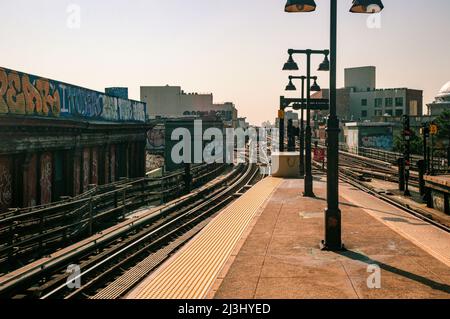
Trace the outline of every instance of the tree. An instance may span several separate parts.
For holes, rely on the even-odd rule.
[[[418,155],[423,153],[423,140],[421,136],[419,135],[414,131],[412,131],[412,134],[410,142],[410,148],[411,154],[415,154]],[[398,134],[394,137],[394,151],[396,152],[403,153],[404,151],[404,139],[402,135],[402,133]]]
[[[437,135],[437,139],[441,142],[446,141],[448,142],[450,139],[450,110],[446,110],[434,121],[437,125],[439,130]]]

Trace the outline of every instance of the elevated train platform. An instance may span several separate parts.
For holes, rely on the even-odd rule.
[[[268,178],[260,182],[227,208],[190,242],[129,294],[128,299],[202,299],[207,298],[254,299],[314,299],[318,298],[333,299],[347,298],[352,299],[441,298],[450,299],[450,234],[346,183],[341,183],[341,206],[343,222],[343,240],[348,251],[340,252],[324,252],[319,249],[319,243],[323,238],[324,210],[326,206],[326,181],[324,176],[317,176],[315,182],[315,198],[302,198],[303,180]]]

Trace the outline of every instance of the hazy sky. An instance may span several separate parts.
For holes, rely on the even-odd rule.
[[[144,85],[181,85],[186,91],[212,92],[216,102],[233,101],[243,116],[247,116],[252,123],[258,124],[267,119],[275,119],[280,94],[288,96],[284,90],[289,73],[280,70],[287,57],[287,48],[307,49],[326,49],[329,45],[329,0],[316,0],[318,11],[305,14],[288,14],[283,12],[285,0],[70,0],[0,0],[1,23],[0,34],[0,66],[18,70],[103,91],[106,86],[129,86],[130,98],[139,99],[139,86]],[[377,66],[377,87],[407,87],[424,90],[424,103],[430,102],[443,84],[450,80],[450,0],[383,0],[385,8],[381,17],[380,28],[367,28],[367,16],[348,13],[352,0],[339,0],[339,28],[338,85],[343,86],[343,68],[368,65]],[[66,27],[69,15],[66,11],[70,4],[77,4],[81,10],[81,22],[79,30]],[[328,73],[319,73],[322,87],[328,86]],[[304,66],[303,58],[297,57],[298,62]]]

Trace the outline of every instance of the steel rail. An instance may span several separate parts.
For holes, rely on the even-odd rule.
[[[201,210],[211,203],[213,203],[231,191],[245,179],[248,177],[252,170],[252,165],[249,165],[246,173],[231,185],[212,198],[209,199],[200,204],[196,207],[186,212],[174,219],[168,222],[147,234],[134,241],[88,269],[84,271],[72,280],[75,280],[86,276],[107,263],[114,260],[149,238],[156,235],[161,232],[165,231],[185,218],[190,215],[192,215]],[[154,245],[165,238],[171,239],[171,234],[179,232],[183,228],[190,226],[202,216],[203,216],[209,212],[208,210],[199,216],[194,216],[194,218],[184,223],[180,226],[175,226],[175,229],[169,231],[163,236],[158,238],[141,249],[143,251]],[[42,299],[46,299],[68,288],[67,285],[63,284],[40,298]],[[87,285],[82,287],[75,292],[69,295],[70,298],[78,295],[94,283],[91,280]],[[101,276],[105,276],[106,274],[102,272]],[[252,173],[252,179],[254,176]]]

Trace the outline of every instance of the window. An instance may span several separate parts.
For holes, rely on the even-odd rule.
[[[368,114],[367,110],[363,110],[361,113],[361,117],[366,118]]]
[[[399,109],[400,110],[396,110],[395,113],[396,116],[402,116],[403,114],[403,110]]]
[[[374,115],[377,116],[382,116],[383,114],[382,110],[375,110],[375,111]]]
[[[418,106],[418,101],[416,100],[411,100],[410,103],[409,110],[410,108],[409,114],[412,116],[417,116],[419,115]]]
[[[376,98],[375,101],[375,108],[381,108],[382,106],[382,102],[383,102],[382,98]]]
[[[392,107],[393,105],[393,98],[386,98],[385,101],[385,106],[388,107]]]
[[[367,99],[362,99],[361,102],[362,107],[363,106],[367,106]]]
[[[391,110],[386,110],[385,114],[390,115],[388,116],[392,116],[393,115],[393,111]]]
[[[395,98],[395,106],[398,107],[402,107],[403,105],[403,97],[397,97],[399,98]]]

